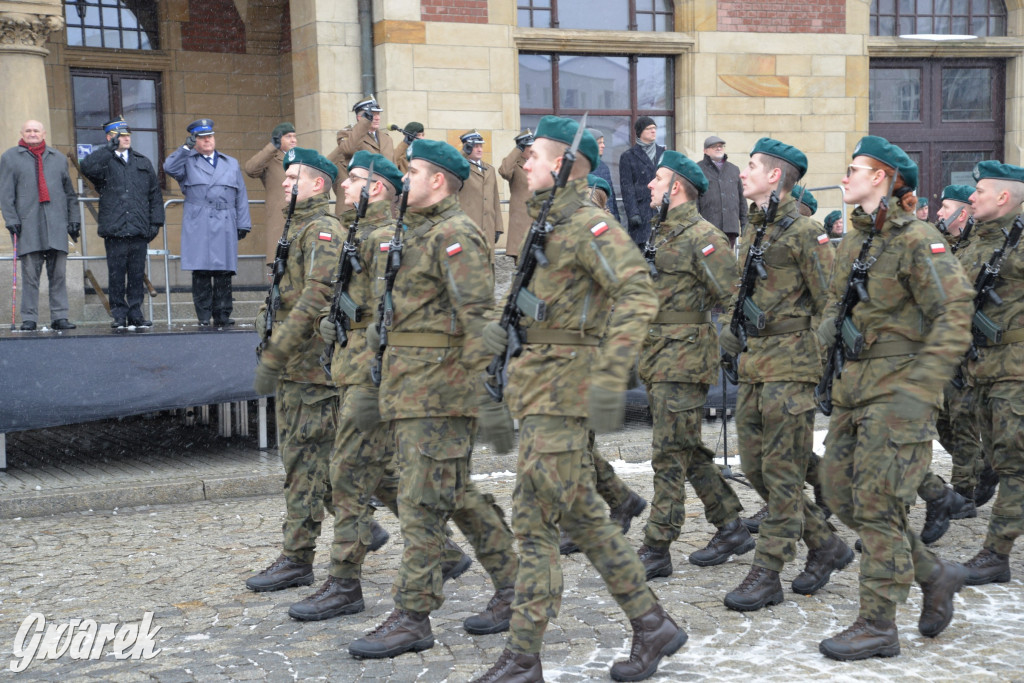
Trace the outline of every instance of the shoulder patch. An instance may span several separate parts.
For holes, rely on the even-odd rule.
[[[590,228],[590,230],[595,237],[601,235],[609,229],[608,223],[602,221],[596,225]]]
[[[456,242],[446,247],[446,252],[449,257],[456,255],[462,251],[462,246],[460,242]]]
[[[318,240],[328,241],[332,241],[333,237],[333,233],[326,231],[320,231],[318,235]]]
[[[713,244],[709,243],[701,249],[702,253],[705,257],[715,252],[715,248]]]
[[[825,244],[825,243],[829,242],[829,238],[827,234],[826,233],[822,233],[816,238],[818,243],[821,244]]]
[[[946,248],[944,244],[940,242],[941,243],[934,243],[930,244],[930,250],[932,254],[944,253],[946,252]]]

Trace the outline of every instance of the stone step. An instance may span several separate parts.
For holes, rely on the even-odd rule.
[[[240,322],[251,323],[263,302],[262,293],[259,299],[253,298],[258,292],[236,292],[233,304],[232,318]],[[195,311],[190,292],[171,292],[171,323],[187,323],[196,321]],[[85,296],[82,312],[81,322],[87,324],[108,324],[111,319],[98,297],[94,293]],[[153,300],[153,320],[158,321],[166,321],[166,300],[161,292]],[[142,305],[143,314],[148,317],[150,297],[144,297]]]

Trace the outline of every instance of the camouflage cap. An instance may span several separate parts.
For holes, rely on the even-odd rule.
[[[579,123],[572,119],[547,115],[540,120],[535,134],[535,138],[547,138],[567,145],[571,145],[579,128]],[[579,151],[591,164],[591,169],[596,169],[600,162],[599,148],[597,142],[591,134],[585,130],[580,140]]]
[[[798,171],[801,178],[807,172],[808,166],[808,162],[805,154],[797,148],[774,139],[766,137],[763,137],[756,142],[750,153],[751,157],[755,154],[763,154],[775,157],[787,162],[795,167]]]
[[[684,155],[677,151],[671,150],[667,150],[663,153],[658,167],[664,167],[678,174],[691,183],[700,195],[704,194],[708,190],[709,183],[705,175],[698,165]]]
[[[337,181],[338,174],[338,170],[337,166],[315,150],[295,147],[288,151],[285,155],[283,161],[283,167],[286,171],[293,164],[297,164],[312,167],[330,176],[332,184]]]
[[[827,230],[831,230],[834,225],[837,221],[841,220],[842,216],[842,210],[834,210],[827,215],[824,220],[824,225]]]
[[[420,159],[429,162],[452,173],[464,181],[469,177],[470,170],[469,163],[462,154],[447,142],[427,139],[417,139],[409,146],[407,157],[410,161]]]
[[[791,192],[792,196],[811,210],[812,214],[816,212],[818,208],[818,203],[812,193],[800,185],[794,185]]]
[[[918,167],[902,149],[884,138],[877,136],[870,135],[862,137],[855,147],[851,155],[851,159],[860,156],[868,156],[896,170],[903,179],[905,184],[912,189],[916,189],[918,181]]]
[[[970,197],[974,191],[974,187],[967,185],[948,185],[943,190],[940,199],[941,202],[947,199],[967,204],[970,204]]]
[[[355,168],[369,169],[372,162],[374,175],[392,186],[396,192],[400,192],[403,184],[402,180],[403,174],[395,164],[382,155],[370,152],[366,150],[359,150],[352,158],[348,166],[349,171]]]
[[[973,170],[973,177],[976,181],[987,178],[1020,182],[1024,182],[1024,168],[999,162],[994,160],[989,160],[978,163]]]
[[[608,182],[603,178],[591,173],[587,175],[587,180],[588,186],[603,190],[607,196],[611,197],[611,188]]]

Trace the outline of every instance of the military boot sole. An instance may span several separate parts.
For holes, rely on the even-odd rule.
[[[312,585],[314,581],[314,576],[312,570],[307,574],[288,579],[283,579],[272,583],[260,585],[254,583],[252,579],[246,580],[246,587],[255,592],[271,592],[281,590],[292,587],[296,587]]]
[[[469,624],[467,619],[463,624],[464,631],[474,635],[486,635],[508,631],[510,627],[510,618],[496,623],[491,626],[484,627],[480,626],[473,626]]]
[[[953,617],[954,610],[950,604],[950,609],[941,623],[929,625],[923,624],[919,621],[919,631],[923,636],[933,638],[938,636],[947,628]],[[950,599],[965,586],[968,573],[967,568],[959,564],[957,564],[949,569],[955,574],[952,582]]]
[[[656,564],[649,567],[645,567],[646,580],[650,580],[654,578],[664,577],[668,577],[672,575],[674,571],[671,561]]]
[[[974,586],[981,585],[985,585],[993,583],[1005,583],[1011,581],[1011,573],[1010,569],[1006,569],[995,574],[989,575],[979,574],[975,573],[973,569],[968,568],[968,575],[965,581],[965,585]]]
[[[855,661],[877,657],[881,657],[886,658],[900,655],[900,647],[899,643],[879,645],[879,646],[855,652],[848,652],[834,651],[828,647],[824,641],[819,644],[819,652],[828,658],[840,661]]]
[[[297,603],[291,606],[288,613],[291,618],[302,621],[317,621],[324,620],[344,615],[353,614],[361,612],[365,609],[364,600],[361,599],[354,602],[339,606],[329,608],[308,610],[298,607],[303,603]]]
[[[796,578],[791,586],[794,593],[805,595],[812,595],[826,585],[830,580],[833,572],[842,570],[852,562],[855,557],[855,553],[849,546],[845,546],[845,552],[838,558],[834,562],[831,570],[817,582],[804,586],[798,585]]]
[[[743,555],[752,550],[756,547],[756,540],[752,538],[748,538],[739,546],[733,550],[713,556],[709,559],[695,558],[696,553],[690,555],[688,559],[691,564],[702,567],[719,565],[725,563],[733,556]]]
[[[406,652],[417,652],[429,649],[434,646],[434,638],[432,634],[422,639],[417,640],[407,644],[399,645],[383,650],[375,650],[367,648],[361,648],[356,640],[350,644],[349,649],[350,655],[358,659],[375,659],[395,657]]]
[[[443,570],[442,575],[443,584],[444,583],[458,578],[468,570],[472,563],[472,559],[468,555],[464,555],[458,562],[449,569]]]
[[[610,674],[611,678],[616,681],[630,682],[644,680],[654,675],[659,667],[661,661],[664,657],[673,655],[688,641],[688,634],[680,627],[675,637],[661,649],[659,656],[642,672],[632,675],[617,674],[613,669]]]
[[[754,601],[743,601],[729,593],[725,596],[724,603],[727,608],[741,612],[756,611],[765,607],[779,604],[783,602],[785,598],[783,590],[780,588],[762,600]]]

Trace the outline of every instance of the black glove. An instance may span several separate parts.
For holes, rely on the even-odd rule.
[[[81,233],[81,227],[79,223],[74,223],[69,223],[67,230],[69,235],[73,242],[77,243]]]
[[[494,243],[497,244],[500,240],[501,235],[502,237],[503,232],[504,231],[496,231],[495,234]]]
[[[247,235],[249,231],[248,230],[238,229],[237,232],[237,237],[239,241],[243,240]]]
[[[7,228],[11,233],[12,235],[16,235],[20,236],[22,226],[19,224],[7,224]]]
[[[359,116],[371,122],[373,121],[373,113],[369,107],[365,107],[359,110]]]
[[[186,138],[184,145],[189,149],[193,149],[196,143],[196,139],[194,135],[189,134]]]
[[[639,231],[642,227],[642,218],[638,215],[633,215],[628,218],[629,228],[630,231]]]
[[[411,146],[416,139],[417,139],[415,135],[405,134],[404,135],[404,139],[407,145]],[[372,121],[372,116],[371,119]]]
[[[281,135],[274,134],[271,138],[272,143],[276,149],[281,149]]]
[[[120,133],[115,133],[114,136],[109,139],[106,146],[108,150],[114,152],[118,150],[119,146]]]

